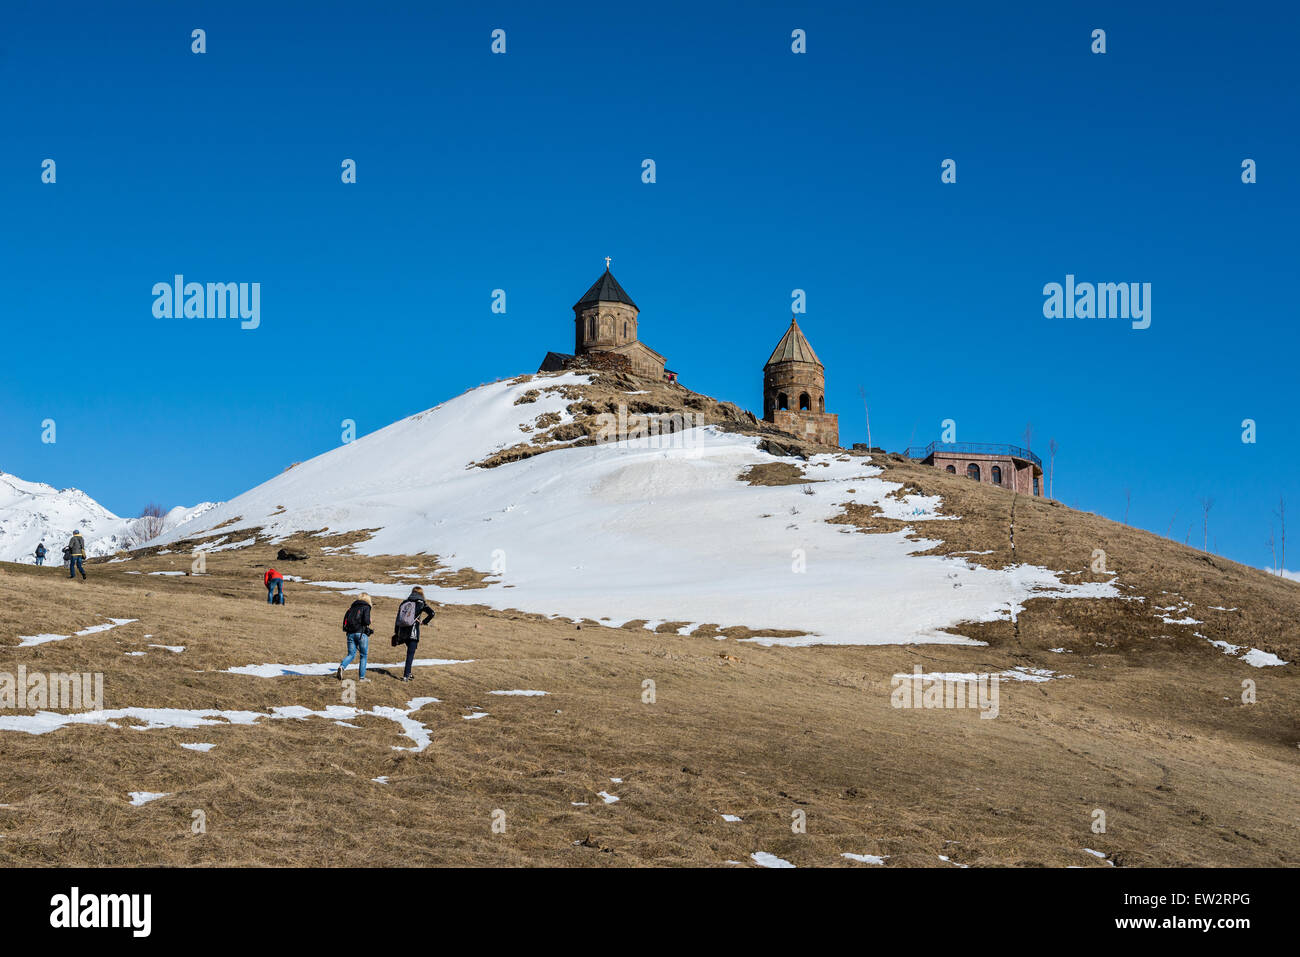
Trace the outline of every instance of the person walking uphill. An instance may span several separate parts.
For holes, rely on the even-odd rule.
[[[84,540],[78,529],[70,539],[66,551],[68,557],[69,579],[75,578],[76,572],[79,570],[83,581],[87,578],[84,568],[85,548]]]
[[[392,640],[393,645],[405,644],[407,648],[403,681],[413,681],[412,668],[419,641],[421,624],[429,624],[435,614],[433,609],[425,603],[423,591],[420,587],[415,587],[407,598],[403,600],[399,607],[395,624],[395,633]]]
[[[43,543],[39,543],[35,551],[35,564],[42,567],[47,551],[46,549]]]
[[[336,677],[341,681],[344,672],[355,657],[359,656],[359,680],[368,681],[365,675],[368,652],[368,637],[374,633],[370,627],[372,600],[368,594],[362,593],[352,604],[345,615],[343,626],[347,642],[347,654],[338,667]]]
[[[284,605],[283,586],[283,576],[277,570],[272,567],[264,575],[264,584],[267,588],[267,603]]]

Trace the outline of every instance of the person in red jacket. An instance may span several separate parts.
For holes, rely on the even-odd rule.
[[[283,576],[273,567],[268,569],[264,576],[264,584],[267,588],[267,599],[268,603],[284,605],[284,600],[282,588],[283,580]]]

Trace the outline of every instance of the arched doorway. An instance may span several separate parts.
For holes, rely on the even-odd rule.
[[[979,465],[973,462],[968,464],[966,472],[967,476],[977,481],[981,480],[981,471]]]
[[[998,485],[1002,485],[1002,472],[1000,467],[995,465],[991,467],[991,479],[993,484]]]

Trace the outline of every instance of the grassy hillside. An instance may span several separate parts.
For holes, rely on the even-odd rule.
[[[961,626],[988,646],[766,647],[745,641],[746,629],[610,627],[477,606],[445,606],[421,644],[420,657],[473,661],[416,669],[416,681],[402,684],[386,639],[396,600],[376,600],[371,682],[356,685],[357,709],[404,709],[418,696],[439,698],[413,712],[433,738],[422,751],[385,712],[335,720],[323,717],[177,729],[69,725],[40,736],[0,729],[0,860],[1,864],[718,865],[766,851],[800,866],[856,866],[843,853],[885,856],[884,866],[1078,865],[1121,866],[1300,864],[1300,726],[1296,666],[1255,668],[1210,643],[1216,639],[1295,662],[1300,655],[1300,586],[1058,504],[1027,498],[891,457],[876,463],[908,490],[940,495],[954,521],[925,523],[936,550],[992,567],[1037,563],[1088,581],[1098,548],[1127,600],[1031,600],[1016,620]],[[268,712],[275,707],[352,707],[334,676],[257,677],[222,672],[237,665],[336,662],[344,652],[340,620],[350,600],[334,590],[289,582],[287,607],[266,606],[260,572],[268,563],[313,581],[430,582],[475,587],[479,573],[442,567],[434,556],[361,557],[345,548],[359,537],[302,536],[209,555],[206,575],[150,575],[189,569],[188,554],[151,549],[115,563],[91,561],[89,582],[69,582],[61,569],[0,564],[0,671],[102,672],[106,706]],[[891,678],[920,664],[926,672],[1000,672],[1019,667],[1069,675],[1045,682],[1003,681],[995,720],[969,710],[891,708]],[[745,413],[674,386],[640,384],[645,411],[700,411],[729,429],[762,431]],[[588,416],[606,409],[630,383],[607,377],[574,399]],[[839,520],[867,534],[894,531],[902,525],[851,505]],[[816,469],[780,465],[736,481],[816,482]],[[108,631],[73,635],[109,617],[139,619]],[[25,648],[17,637],[49,633],[74,636]],[[282,545],[307,553],[306,562],[277,563]],[[127,795],[140,790],[170,795],[136,807]],[[543,690],[545,697],[491,695],[498,690]],[[1246,678],[1256,683],[1256,704],[1241,701]],[[1091,830],[1098,808],[1106,813],[1106,833]],[[208,753],[182,749],[181,743],[215,743]],[[207,832],[193,834],[194,811],[202,811]],[[796,811],[806,818],[806,833],[791,832]],[[496,810],[505,811],[505,833],[493,832]],[[646,680],[654,682],[655,702],[643,701]]]

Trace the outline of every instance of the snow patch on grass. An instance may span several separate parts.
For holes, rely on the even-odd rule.
[[[31,636],[19,636],[19,647],[29,647],[55,641],[66,640],[71,637],[79,637],[104,632],[123,625],[136,622],[138,619],[125,619],[109,618],[108,622],[102,624],[91,626],[76,632],[72,636],[55,634],[46,634]]]
[[[1281,659],[1275,654],[1252,648],[1245,654],[1241,656],[1241,660],[1250,665],[1257,668],[1275,666],[1281,666],[1289,663]]]
[[[170,792],[159,792],[133,791],[129,793],[131,799],[130,804],[134,806],[140,806],[144,804],[164,797],[169,796]]]
[[[1220,649],[1226,655],[1237,658],[1241,661],[1256,668],[1282,666],[1290,664],[1275,654],[1252,648],[1241,654],[1243,646],[1232,644],[1224,640],[1211,640],[1198,632],[1194,632],[1197,637],[1205,638],[1212,645]]]
[[[338,722],[344,719],[371,716],[383,717],[395,722],[414,743],[412,747],[393,746],[394,750],[422,752],[430,745],[432,739],[427,728],[411,715],[439,698],[421,697],[410,700],[405,709],[378,706],[369,710],[333,705],[319,711],[303,706],[274,707],[268,712],[205,709],[147,708],[128,708],[87,712],[57,712],[41,711],[31,715],[0,715],[0,731],[18,731],[36,735],[50,733],[70,725],[104,725],[117,729],[124,727],[120,722],[137,721],[143,725],[124,725],[132,730],[144,731],[162,728],[193,728],[216,725],[254,725],[264,718],[274,720],[288,719],[303,720],[313,717],[331,718]]]

